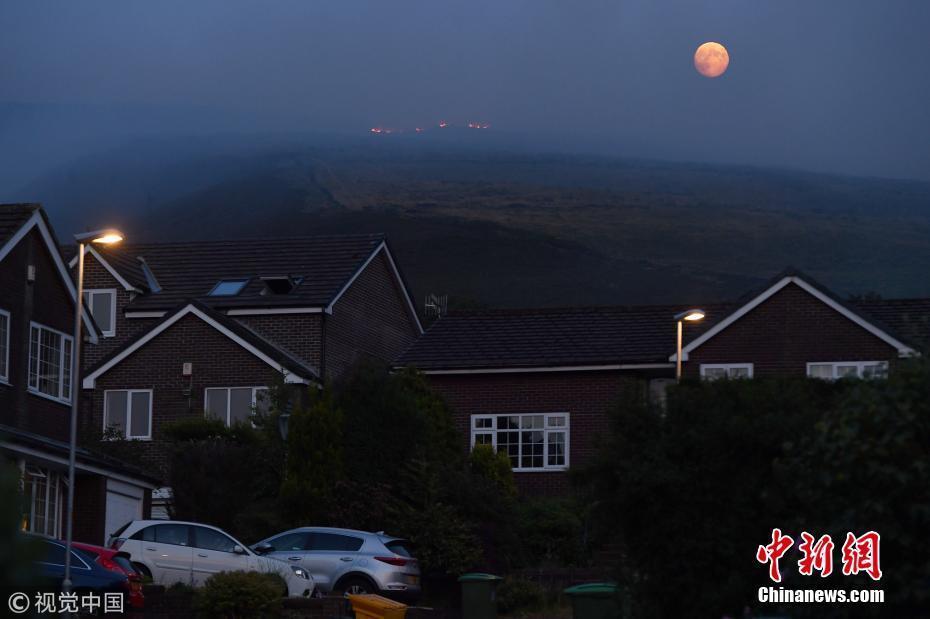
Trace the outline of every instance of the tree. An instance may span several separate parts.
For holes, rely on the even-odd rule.
[[[344,442],[342,413],[336,405],[330,389],[326,389],[314,395],[309,405],[296,404],[291,413],[288,430],[286,475],[281,485],[281,501],[290,521],[296,524],[339,524],[333,520],[338,485],[344,480]]]
[[[930,486],[927,482],[930,471],[930,363],[925,358],[898,363],[887,380],[855,382],[834,408],[787,450],[778,467],[782,486],[798,506],[793,521],[795,529],[832,535],[839,548],[847,532],[859,535],[874,529],[881,534],[881,559],[886,569],[880,584],[864,579],[837,578],[837,585],[845,588],[877,586],[893,593],[875,614],[883,616],[915,616],[930,603],[930,537]]]
[[[622,545],[617,579],[629,586],[637,616],[720,616],[726,613],[741,613],[745,605],[754,603],[756,587],[766,584],[763,571],[753,569],[753,553],[775,526],[784,528],[798,510],[775,484],[774,463],[789,442],[808,433],[846,386],[803,379],[795,380],[746,380],[684,383],[670,391],[666,411],[655,408],[639,384],[627,385],[611,417],[611,430],[596,462],[581,478],[592,487],[599,504],[600,521]]]

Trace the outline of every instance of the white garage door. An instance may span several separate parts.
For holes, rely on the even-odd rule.
[[[107,494],[105,528],[105,538],[101,543],[106,544],[110,535],[130,521],[141,519],[143,510],[143,499],[144,489],[113,480],[107,480]]]

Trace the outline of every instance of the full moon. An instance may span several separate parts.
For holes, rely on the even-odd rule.
[[[699,46],[694,55],[694,65],[696,70],[702,75],[709,78],[716,78],[723,74],[727,69],[729,62],[729,55],[726,49],[722,44],[715,42],[706,42]]]

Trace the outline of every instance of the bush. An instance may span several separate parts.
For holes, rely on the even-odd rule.
[[[206,617],[219,617],[227,619],[274,616],[280,610],[281,600],[286,589],[286,584],[279,575],[254,572],[239,572],[221,572],[210,577],[196,595],[195,607],[199,614]]]
[[[535,567],[548,564],[563,566],[584,564],[586,557],[586,550],[584,542],[585,527],[584,516],[585,509],[573,499],[526,499],[517,505],[517,537],[520,541],[521,558],[524,565]]]
[[[846,588],[871,588],[877,586],[896,593],[874,614],[882,616],[915,616],[923,614],[930,603],[930,535],[930,485],[926,482],[930,465],[930,362],[922,359],[899,363],[886,381],[859,381],[843,394],[838,404],[810,431],[788,446],[778,468],[786,495],[801,507],[790,524],[796,540],[800,531],[807,531],[815,535],[830,534],[839,551],[848,531],[859,535],[873,529],[881,535],[881,558],[884,574],[879,584],[866,577],[842,577],[836,567],[835,584],[824,585]],[[789,576],[785,580],[795,585],[803,579]]]
[[[517,492],[509,457],[505,452],[495,452],[491,445],[476,445],[469,456],[470,469],[473,474],[488,481],[492,486],[494,491],[498,492],[507,497],[515,497]]]
[[[747,604],[753,605],[757,587],[767,584],[767,573],[753,567],[755,549],[771,537],[772,527],[783,527],[804,510],[778,488],[774,464],[790,442],[810,433],[849,385],[802,379],[686,382],[670,390],[666,411],[655,410],[638,384],[627,388],[611,417],[612,428],[589,477],[599,502],[600,523],[620,542],[617,580],[630,586],[636,616],[718,616],[741,612]]]
[[[539,584],[527,579],[507,577],[499,586],[497,592],[497,600],[498,610],[502,613],[512,613],[518,611],[537,611],[543,609],[547,602],[547,595],[545,589]]]

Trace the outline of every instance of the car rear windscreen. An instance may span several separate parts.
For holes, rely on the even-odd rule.
[[[406,540],[394,540],[384,544],[387,548],[397,555],[404,557],[410,558],[414,557],[413,549],[411,543]]]

